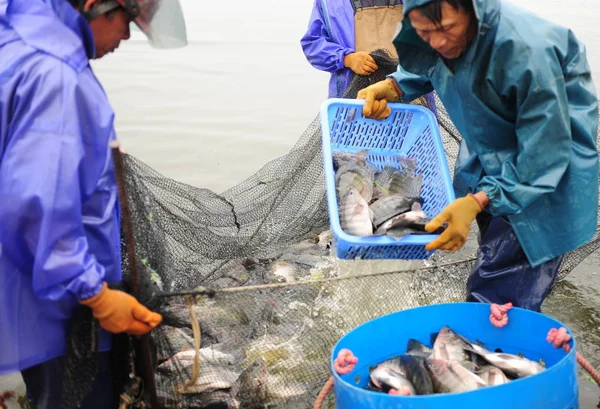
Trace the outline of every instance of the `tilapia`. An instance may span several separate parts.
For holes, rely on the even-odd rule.
[[[281,278],[286,282],[292,282],[296,281],[300,274],[301,269],[297,265],[284,261],[280,260],[271,265],[271,273],[276,276]]]
[[[223,383],[219,385],[214,384],[221,387],[211,390],[197,387],[198,382],[193,386],[182,391],[181,400],[183,407],[206,409],[215,409],[219,408],[228,409],[253,409],[264,408],[268,400],[268,374],[265,362],[261,357],[243,371],[235,381],[229,384]]]
[[[432,352],[432,348],[428,347],[419,341],[414,339],[409,339],[407,343],[406,355],[418,356],[419,357],[428,358]]]
[[[164,325],[160,325],[154,332],[153,330],[152,338],[157,347],[157,357],[159,364],[167,360],[176,353],[188,350],[194,350],[194,339],[186,334],[182,329]]]
[[[182,394],[195,394],[219,390],[226,390],[231,388],[234,382],[238,379],[240,372],[229,368],[206,365],[201,364],[200,367],[199,375],[194,384],[187,386],[185,384],[188,380],[191,373],[191,369],[178,376],[182,376],[181,383],[176,388],[177,391]]]
[[[454,393],[470,391],[487,386],[487,383],[480,377],[467,369],[457,362],[438,359],[430,359],[426,361],[426,366],[429,371],[434,387],[435,391],[439,393]]]
[[[356,165],[365,166],[367,165],[366,159],[369,154],[369,150],[362,150],[355,153],[339,152],[334,152],[332,156],[333,158],[334,169],[336,170],[345,165],[349,163],[358,164]]]
[[[506,376],[502,370],[492,365],[486,365],[479,368],[475,373],[479,376],[485,381],[488,386],[493,386],[500,385],[506,383],[510,381]]]
[[[349,190],[351,188],[356,189],[367,203],[371,201],[373,193],[373,182],[376,170],[373,166],[368,163],[363,166],[353,163],[348,163],[339,168],[335,175],[335,179],[338,197],[343,198]]]
[[[370,205],[373,214],[373,225],[377,228],[386,221],[403,213],[410,211],[413,204],[417,202],[422,205],[424,200],[420,197],[410,196],[406,196],[398,194],[394,194],[381,198]]]
[[[261,357],[256,360],[247,368],[243,372],[232,386],[231,390],[231,394],[236,400],[240,402],[240,407],[245,409],[264,408],[269,396],[268,371],[265,360]]]
[[[372,217],[372,212],[364,198],[360,194],[356,188],[349,188],[347,194],[342,198],[339,211],[341,228],[348,234],[359,236],[369,236],[373,234]]]
[[[181,401],[180,406],[175,407],[201,409],[242,409],[239,402],[232,397],[228,390],[217,390],[196,394],[185,394],[181,396]]]
[[[520,378],[525,377],[543,372],[546,369],[538,363],[521,356],[505,353],[498,353],[492,352],[481,346],[465,340],[468,344],[466,349],[479,355],[491,364],[502,370],[505,374],[514,378]]]
[[[192,349],[179,352],[158,366],[156,370],[159,372],[166,373],[181,372],[182,369],[186,369],[193,365],[197,353]],[[213,348],[212,347],[199,349],[200,365],[203,366],[209,365],[222,367],[235,366],[240,360],[233,355],[221,352]]]
[[[416,394],[415,388],[407,378],[388,366],[382,365],[378,365],[370,374],[370,379],[374,386],[387,393],[392,389],[401,390],[408,390],[412,396]]]
[[[373,235],[385,235],[387,231],[393,228],[405,227],[424,218],[428,216],[422,211],[420,202],[416,202],[411,205],[411,210],[394,217],[380,225]]]
[[[191,330],[191,324],[188,305],[179,304],[177,305],[169,306],[168,308],[161,311],[163,318],[163,325],[182,329],[184,331]],[[201,329],[202,341],[202,347],[207,347],[220,342],[220,333],[216,330],[217,326],[214,326],[203,318],[199,318],[198,321]],[[197,317],[205,316],[207,314],[201,314],[197,312]]]
[[[466,361],[470,361],[470,356],[465,349],[467,345],[463,337],[456,333],[447,326],[444,326],[440,331],[437,336],[434,343],[432,352],[429,358],[432,359],[444,360],[460,362]]]
[[[269,300],[264,303],[261,309],[255,317],[250,321],[248,331],[248,338],[253,339],[257,338],[262,335],[265,335],[268,331],[271,323],[275,324],[279,323],[279,318],[275,311],[275,306],[276,304],[274,300]]]
[[[405,227],[395,227],[389,230],[384,234],[387,236],[399,240],[409,235],[425,235],[430,233],[425,232],[411,228],[409,225]]]
[[[425,365],[425,358],[416,356],[406,355],[407,354],[383,362],[378,366],[385,366],[392,369],[404,377],[412,384],[417,395],[424,395],[434,393],[432,382],[429,374]]]
[[[374,182],[375,187],[373,195],[374,198],[379,198],[394,194],[401,194],[407,196],[419,196],[421,190],[422,180],[422,175],[415,176],[416,166],[416,160],[403,157],[398,158],[401,169],[398,169],[392,166],[386,166],[379,172],[375,175]]]

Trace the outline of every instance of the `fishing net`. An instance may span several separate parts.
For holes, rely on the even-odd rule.
[[[268,163],[250,178],[220,194],[183,184],[163,176],[132,156],[125,155],[126,182],[142,288],[141,301],[163,315],[163,323],[151,334],[151,348],[159,406],[165,408],[310,408],[323,383],[330,377],[329,356],[334,343],[349,330],[370,319],[402,309],[442,302],[462,301],[465,297],[465,283],[476,257],[477,229],[474,224],[468,244],[457,253],[437,252],[426,261],[340,260],[332,253],[322,160],[320,120],[316,116],[289,153]],[[434,107],[424,98],[413,102],[435,108],[451,173],[457,156],[461,138],[437,96]],[[373,55],[380,69],[369,77],[356,76],[344,96],[353,99],[359,90],[395,71],[397,65],[384,51],[375,51]],[[560,273],[561,280],[579,263],[600,246],[600,239],[597,233],[593,241],[565,256]],[[123,245],[125,277],[129,274],[126,249]],[[73,368],[94,368],[74,362]],[[324,407],[334,407],[331,398]],[[84,387],[80,382],[75,388],[81,391]]]

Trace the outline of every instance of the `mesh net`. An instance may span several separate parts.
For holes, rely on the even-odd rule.
[[[161,408],[309,408],[330,374],[329,355],[335,342],[349,330],[377,316],[416,306],[465,300],[465,281],[475,261],[477,229],[475,223],[468,244],[456,253],[437,252],[427,261],[390,261],[338,260],[332,252],[322,161],[320,121],[316,117],[288,154],[270,162],[247,180],[220,194],[186,185],[164,177],[136,158],[125,155],[126,183],[143,288],[140,301],[163,315],[163,323],[151,335],[157,394]],[[437,96],[435,106],[451,173],[455,162],[461,138]],[[397,65],[383,50],[372,53],[380,69],[369,77],[356,76],[344,96],[353,99],[359,90],[395,71]],[[597,233],[593,241],[565,256],[560,274],[561,280],[579,263],[600,246],[600,239]],[[214,297],[194,297],[192,306],[182,292],[207,287],[218,290]],[[128,274],[126,251],[124,246],[124,272]],[[421,99],[413,102],[427,106],[431,101]],[[333,407],[332,398],[323,407]],[[200,326],[194,338],[196,323]]]

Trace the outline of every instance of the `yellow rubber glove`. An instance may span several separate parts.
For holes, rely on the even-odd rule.
[[[115,334],[125,332],[134,335],[142,335],[148,333],[162,321],[162,316],[149,310],[141,304],[132,296],[122,291],[109,289],[105,282],[100,293],[90,298],[80,301],[80,303],[89,307],[92,309],[94,317],[99,320],[101,327],[110,332]]]
[[[449,205],[437,216],[424,227],[429,232],[433,232],[448,221],[448,226],[442,234],[437,239],[426,245],[425,249],[429,251],[436,249],[456,251],[462,247],[465,243],[472,224],[476,217],[484,208],[477,199],[472,195],[467,196],[456,200]]]
[[[387,107],[387,102],[397,102],[400,98],[399,89],[394,79],[388,78],[371,85],[359,91],[357,95],[357,99],[366,99],[365,103],[363,107],[363,116],[374,119],[386,119],[391,113],[391,108]]]
[[[344,66],[350,69],[355,73],[359,75],[368,75],[379,69],[375,61],[372,56],[368,53],[363,51],[347,54],[344,58]]]

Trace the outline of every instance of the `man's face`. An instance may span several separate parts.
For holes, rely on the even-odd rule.
[[[423,15],[419,9],[412,10],[409,14],[410,21],[417,34],[442,56],[447,59],[455,59],[461,56],[474,36],[474,31],[471,25],[471,15],[463,10],[456,10],[444,0],[441,4],[442,12],[441,24],[437,25]]]
[[[96,52],[96,59],[101,58],[107,54],[116,50],[119,46],[121,41],[129,39],[130,37],[129,25],[131,20],[127,12],[122,7],[108,13],[100,15],[92,19],[89,23],[94,37]]]

